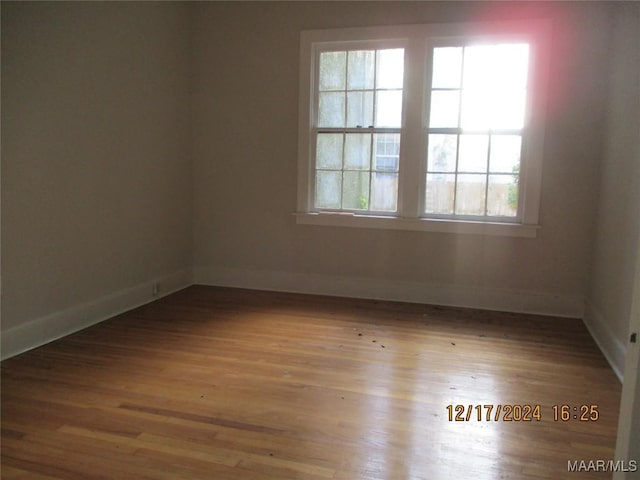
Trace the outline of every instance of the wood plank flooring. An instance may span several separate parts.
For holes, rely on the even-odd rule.
[[[2,479],[290,479],[383,480],[611,478],[608,472],[581,474],[567,471],[568,461],[612,459],[621,386],[581,322],[576,320],[394,303],[195,286],[60,340],[1,363]],[[598,421],[553,421],[553,404],[598,405]],[[502,413],[494,420],[498,405],[539,405],[541,421],[505,421]],[[473,409],[469,421],[449,421],[447,406],[460,404]],[[478,421],[475,406],[494,405],[491,418]]]

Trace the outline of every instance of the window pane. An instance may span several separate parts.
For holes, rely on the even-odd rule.
[[[519,128],[523,127],[528,69],[528,44],[504,44],[502,45],[486,45],[466,47],[464,53],[464,69],[461,124],[463,128]]]
[[[390,91],[378,91],[376,95],[376,116],[375,127],[401,127],[402,103],[402,90],[392,90]]]
[[[319,110],[318,127],[345,127],[345,94],[340,92],[319,92]]]
[[[497,107],[493,104],[490,91],[479,89],[467,89],[462,91],[461,122],[462,129],[479,129],[486,130],[491,128],[492,124],[492,109]]]
[[[455,213],[461,215],[484,215],[486,187],[486,175],[472,174],[458,176],[456,188]]]
[[[456,168],[456,151],[457,135],[431,134],[429,137],[428,162],[428,170],[431,172],[454,172]]]
[[[397,208],[398,180],[398,173],[376,172],[372,173],[371,198],[371,210],[378,211],[396,212]]]
[[[488,135],[460,135],[458,167],[458,172],[487,172],[488,148],[489,139]]]
[[[403,88],[404,58],[404,49],[389,49],[387,50],[377,50],[378,58],[376,77],[376,88]]]
[[[333,90],[345,90],[346,64],[346,52],[324,52],[320,54],[319,91]]]
[[[487,214],[491,216],[510,216],[512,217],[517,215],[518,195],[518,175],[490,175],[489,179],[487,203]]]
[[[505,90],[499,93],[480,90],[464,90],[462,95],[461,126],[466,129],[518,129],[523,127],[524,121],[526,94],[525,90],[511,91]]]
[[[370,165],[371,149],[371,134],[346,134],[345,153],[345,169],[362,170],[369,169]]]
[[[348,79],[347,86],[349,90],[373,89],[374,83],[375,51],[350,51],[348,54]]]
[[[397,172],[399,167],[400,138],[400,134],[376,134],[374,140],[374,155],[375,159],[374,170],[393,171]]]
[[[364,210],[368,209],[369,199],[369,180],[370,176],[369,172],[345,171],[343,175],[343,203],[342,207],[345,209],[353,209]]]
[[[492,128],[500,129],[501,128],[522,128],[524,124],[524,120],[526,93],[525,89],[515,90],[503,89],[500,93],[496,92],[493,98],[490,124]]]
[[[458,91],[440,91],[436,90],[431,92],[430,127],[435,128],[458,127],[459,100],[460,95]]]
[[[340,208],[341,198],[341,172],[323,171],[316,171],[316,208]]]
[[[343,134],[318,134],[317,138],[316,161],[316,168],[323,169],[338,169],[342,168]]]
[[[494,76],[498,85],[504,87],[522,89],[526,88],[527,84],[529,53],[529,45],[525,44],[502,44],[494,46],[495,58],[493,65],[495,72]]]
[[[373,92],[347,92],[347,126],[350,127],[358,127],[356,126],[367,127],[373,125]]]
[[[521,136],[517,135],[493,135],[491,138],[490,172],[516,173],[519,171],[521,150]]]
[[[432,88],[459,88],[461,83],[462,63],[462,47],[444,47],[444,48],[434,48],[433,69]]]
[[[464,54],[464,66],[463,89],[483,90],[488,91],[492,90],[496,79],[496,69],[499,65],[499,60],[496,56],[495,45],[474,45],[465,47]]]
[[[425,203],[425,213],[442,214],[453,214],[455,179],[455,175],[451,174],[427,174],[427,179]]]
[[[524,121],[526,90],[508,90],[504,89],[498,92],[487,90],[470,90],[463,90],[461,116],[461,127],[467,129],[488,129],[493,128],[518,129],[523,127]]]

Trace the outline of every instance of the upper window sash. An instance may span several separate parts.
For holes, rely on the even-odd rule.
[[[388,50],[405,50],[406,42],[397,40],[382,41],[378,40],[369,42],[349,42],[345,44],[315,44],[313,50],[312,76],[313,82],[311,87],[313,94],[313,100],[311,106],[312,127],[317,130],[326,131],[346,130],[357,128],[395,129],[397,132],[401,127],[401,121],[396,124],[377,124],[375,115],[369,119],[364,119],[358,123],[349,123],[349,112],[345,112],[343,125],[332,125],[320,122],[320,110],[321,101],[320,96],[324,94],[343,93],[347,95],[355,93],[370,93],[375,96],[385,92],[404,91],[405,84],[395,84],[379,85],[378,80],[381,74],[377,67],[386,60],[380,57]],[[324,54],[340,54],[344,52],[345,73],[342,86],[336,85],[322,85],[321,59]],[[351,54],[364,51],[373,53],[374,70],[370,79],[366,78],[365,83],[371,82],[371,85],[352,85],[353,80],[349,73],[355,65],[351,65]]]

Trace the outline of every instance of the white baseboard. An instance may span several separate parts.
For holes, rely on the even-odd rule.
[[[277,291],[408,302],[512,312],[540,314],[576,318],[582,318],[584,311],[584,298],[580,295],[566,295],[498,289],[430,284],[395,280],[294,273],[285,272],[197,267],[194,271],[194,282],[198,284]]]
[[[185,270],[107,295],[93,301],[56,312],[2,332],[0,359],[5,359],[40,346],[187,287],[193,283],[206,285],[359,298],[398,301],[521,313],[542,314],[582,319],[584,312],[584,299],[580,296],[475,287],[436,285],[416,282],[354,277],[337,277],[329,275],[198,267],[193,271]],[[613,342],[616,362],[624,362],[624,349],[610,333],[609,343]],[[160,283],[161,289],[157,295],[153,294],[153,283]],[[589,329],[601,348],[605,352],[593,329]],[[617,374],[621,371],[611,359],[607,356]]]
[[[56,312],[2,332],[1,345],[1,360],[5,359],[40,346],[83,329],[107,319],[187,287],[193,283],[191,270],[182,270],[172,274],[155,278],[141,284],[106,295],[93,301],[71,307],[62,311]],[[154,284],[158,284],[159,288],[158,292],[154,294]]]
[[[611,329],[603,314],[591,302],[587,301],[585,309],[584,322],[592,337],[609,363],[619,380],[622,383],[626,356],[626,348],[625,343],[618,338]]]

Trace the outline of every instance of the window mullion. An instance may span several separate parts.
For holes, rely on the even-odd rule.
[[[459,84],[458,114],[458,131],[456,139],[456,158],[454,182],[453,203],[453,210],[452,214],[456,216],[458,199],[458,180],[460,172],[459,171],[460,143],[460,139],[462,132],[462,108],[463,100],[465,60],[466,46],[462,49],[462,53]]]
[[[408,218],[416,218],[420,216],[420,194],[424,192],[426,147],[425,131],[423,127],[423,115],[425,75],[425,66],[426,44],[421,38],[411,37],[405,49],[405,76],[403,88],[403,118],[400,149],[398,199],[398,216]]]
[[[373,83],[373,100],[372,113],[372,117],[371,121],[373,126],[378,126],[376,125],[377,103],[378,94],[377,83],[377,77],[378,69],[379,53],[377,49],[374,52],[374,60]]]
[[[369,140],[370,145],[369,166],[369,175],[368,198],[368,209],[371,210],[372,200],[372,186],[374,174],[374,157],[375,153],[374,146],[374,142],[375,134],[371,134]]]
[[[457,199],[457,191],[459,171],[459,166],[458,168],[459,161],[460,139],[460,133],[456,137],[456,150],[455,173],[454,177],[453,198],[453,204],[452,215],[456,215]]]
[[[487,216],[488,214],[488,198],[489,188],[490,166],[491,151],[492,141],[492,134],[493,133],[489,132],[488,139],[487,154],[486,161],[485,188],[484,211],[484,215]]]

